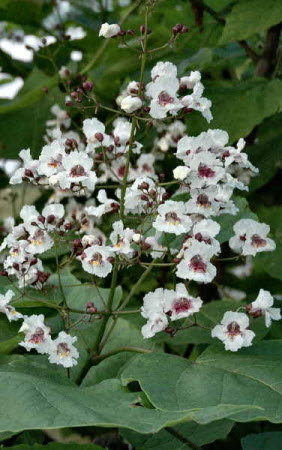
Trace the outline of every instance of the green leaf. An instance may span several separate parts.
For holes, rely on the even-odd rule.
[[[39,26],[43,18],[51,11],[52,7],[51,3],[47,0],[1,0],[0,12],[1,20],[5,21],[9,21],[17,24],[26,25]]]
[[[255,263],[259,266],[258,267],[266,271],[272,277],[282,279],[282,268],[281,264],[282,252],[282,227],[281,222],[282,206],[274,206],[276,207],[262,208],[258,210],[259,221],[269,224],[271,232],[270,237],[273,238],[276,243],[276,249],[272,252],[263,252],[256,255]]]
[[[17,347],[18,343],[22,338],[18,331],[20,327],[20,322],[9,322],[5,315],[1,313],[0,320],[0,353],[2,354],[6,354],[10,352],[15,348]]]
[[[98,446],[94,444],[82,444],[70,443],[52,442],[46,445],[35,444],[31,445],[24,444],[13,446],[12,448],[15,450],[45,450],[43,449],[50,450],[102,450],[102,447]],[[12,447],[10,447],[3,447],[2,446],[3,450],[7,449]]]
[[[224,28],[222,37],[219,42],[221,45],[234,40],[236,41],[248,38],[256,34],[264,31],[268,28],[279,23],[281,21],[282,13],[282,5],[280,0],[268,0],[267,5],[267,13],[265,8],[266,6],[265,0],[240,0],[235,3],[233,8],[226,18],[226,24]]]
[[[202,446],[220,439],[224,439],[232,429],[233,422],[229,420],[219,420],[206,425],[201,425],[191,422],[175,426],[174,430],[180,433],[192,443],[198,446]],[[183,450],[188,448],[185,444],[165,430],[153,435],[144,435],[138,434],[130,430],[122,430],[122,436],[130,442],[136,450]]]
[[[193,420],[202,423],[227,417],[232,414],[254,407],[243,405],[218,405],[204,410],[200,406],[196,408],[192,407],[184,411],[180,411],[177,404],[171,405],[176,409],[154,409],[138,406],[141,397],[138,392],[129,393],[126,388],[121,386],[120,380],[113,379],[104,381],[95,386],[82,388],[78,388],[67,378],[59,377],[57,371],[52,368],[44,370],[34,362],[32,367],[28,358],[21,356],[4,357],[0,356],[0,431],[10,431],[15,432],[27,429],[48,429],[68,427],[91,426],[129,428],[141,433],[154,433],[164,427],[174,425],[178,422]],[[172,368],[167,366],[167,376]],[[159,390],[163,391],[163,387],[160,383]]]
[[[282,341],[265,341],[247,349],[242,349],[236,354],[224,351],[221,345],[209,347],[196,361],[191,362],[179,357],[161,353],[152,353],[139,356],[130,362],[122,374],[122,380],[124,385],[137,380],[154,406],[163,410],[184,410],[188,408],[203,408],[202,423],[208,423],[211,419],[205,416],[212,408],[227,405],[251,404],[259,409],[231,415],[232,419],[241,422],[253,420],[267,420],[277,423],[282,422],[282,388],[281,384],[282,368]]]
[[[115,378],[119,378],[121,372],[128,361],[132,358],[136,356],[136,354],[132,352],[122,352],[111,356],[102,361],[97,365],[90,368],[81,385],[83,387],[88,387],[101,382],[107,379]]]
[[[250,191],[253,191],[259,188],[268,182],[275,174],[280,167],[282,156],[282,138],[281,127],[282,113],[276,114],[265,120],[259,127],[257,131],[256,138],[257,142],[253,145],[247,147],[247,151],[252,162],[259,170],[259,175],[251,179],[250,187]]]
[[[248,202],[245,198],[241,197],[234,197],[234,202],[239,211],[236,215],[232,215],[226,214],[216,218],[216,221],[220,224],[221,228],[220,232],[216,238],[221,243],[228,241],[234,234],[233,227],[238,220],[245,219],[250,219],[257,220],[256,214],[252,212],[249,208]]]
[[[270,450],[279,449],[281,446],[282,436],[282,432],[266,432],[264,433],[256,434],[252,434],[248,435],[241,439],[242,450]]]

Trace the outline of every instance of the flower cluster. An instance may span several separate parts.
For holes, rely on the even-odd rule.
[[[226,350],[236,351],[242,347],[249,347],[256,334],[251,330],[249,330],[250,321],[248,316],[244,313],[228,311],[225,314],[220,324],[215,326],[212,331],[212,337],[215,337],[223,341]],[[254,302],[246,306],[246,310],[249,315],[256,318],[264,315],[266,328],[271,326],[271,320],[280,320],[281,318],[280,308],[273,308],[274,299],[268,291],[261,289],[257,298]]]
[[[160,288],[156,289],[156,290],[145,295],[143,302],[143,306],[141,310],[141,313],[144,318],[148,319],[147,324],[143,326],[142,331],[144,338],[151,338],[158,332],[165,330],[168,325],[169,321],[174,321],[179,319],[188,317],[199,311],[203,302],[199,297],[196,298],[190,295],[184,284],[180,283],[176,285],[176,290],[171,290]]]
[[[180,113],[189,113],[194,110],[199,111],[208,122],[212,121],[211,106],[211,101],[203,97],[204,87],[201,81],[201,74],[197,71],[192,72],[187,76],[179,78],[177,75],[177,67],[170,62],[158,62],[151,72],[151,81],[144,87],[135,81],[131,81],[126,88],[116,99],[117,103],[123,111],[130,114],[143,108],[153,119],[164,119],[169,115],[176,116]],[[167,132],[167,137],[163,140],[162,145],[166,148],[172,136],[172,140],[175,133],[173,126]],[[144,105],[147,101],[148,106]]]
[[[79,356],[78,350],[72,345],[78,339],[71,336],[64,332],[60,332],[58,336],[55,340],[52,340],[50,333],[51,329],[44,324],[44,317],[42,314],[38,315],[24,316],[15,310],[14,306],[9,303],[15,295],[13,291],[8,290],[5,295],[0,295],[0,312],[5,313],[9,321],[16,321],[22,319],[24,320],[19,330],[19,332],[24,334],[24,340],[18,344],[29,352],[31,349],[35,349],[39,354],[48,354],[50,362],[69,368],[77,364],[77,359]]]
[[[56,245],[57,265],[59,271],[57,245],[63,242],[70,246],[68,262],[78,261],[86,276],[107,286],[106,277],[113,272],[112,299],[119,270],[135,265],[145,268],[156,265],[173,267],[173,278],[192,281],[191,293],[198,288],[195,283],[213,283],[217,274],[216,263],[221,252],[221,227],[217,221],[222,214],[237,215],[238,209],[232,197],[235,190],[248,190],[249,179],[258,172],[244,151],[245,141],[241,138],[235,146],[230,146],[228,132],[217,129],[209,129],[196,136],[187,135],[185,123],[180,120],[188,113],[198,110],[209,123],[212,119],[211,101],[203,96],[204,90],[200,72],[192,71],[187,75],[180,77],[175,65],[168,62],[158,62],[151,70],[151,80],[146,84],[142,76],[140,81],[131,81],[115,100],[120,109],[114,110],[97,102],[93,89],[95,84],[80,76],[80,85],[69,92],[66,105],[72,107],[74,103],[93,102],[96,112],[102,107],[118,115],[114,120],[104,123],[96,117],[81,118],[81,130],[71,114],[55,104],[51,109],[52,117],[47,123],[45,142],[38,159],[33,159],[29,148],[19,153],[23,163],[11,176],[10,184],[28,182],[46,191],[52,189],[53,193],[40,214],[34,206],[25,205],[19,213],[23,223],[6,222],[1,250],[6,252],[2,272],[12,283],[14,276],[20,290],[29,285],[40,290],[50,275],[44,271],[40,255]],[[163,286],[145,295],[140,313],[148,321],[142,328],[143,337],[148,338],[163,330],[173,335],[171,322],[188,318],[191,327],[196,324],[195,315],[202,308],[203,301],[189,293],[185,284],[173,281],[175,289],[168,289]],[[49,355],[49,361],[68,367],[76,364],[78,353],[73,344],[77,339],[62,331],[54,341],[42,315],[23,316],[9,304],[14,294],[10,291],[0,297],[0,311],[6,314],[9,321],[23,319],[21,331],[25,336],[20,345],[28,350],[35,349],[40,353]],[[228,311],[212,331],[212,336],[222,340],[227,350],[235,351],[251,344],[255,334],[249,329],[250,319],[264,315],[267,328],[273,320],[281,319],[280,310],[273,307],[273,298],[269,292],[261,290],[257,299],[246,307],[246,313]],[[229,239],[229,248],[239,256],[255,256],[257,252],[275,250],[275,242],[268,237],[269,226],[250,219],[241,219],[234,226],[234,236]],[[148,153],[137,139],[137,133],[143,122],[156,129],[157,135]],[[182,164],[172,168],[170,181],[164,181],[167,175],[159,172],[160,162],[170,150]],[[105,38],[124,37],[125,31],[117,24],[103,23],[99,35]],[[73,81],[67,67],[61,67],[60,78],[70,87]],[[177,24],[172,31],[173,38],[187,31],[185,26]],[[232,295],[241,296],[242,292],[228,290]],[[141,36],[149,31],[141,29]],[[243,267],[242,272],[251,270]],[[225,286],[222,292],[229,292]],[[66,236],[71,229],[71,237]]]

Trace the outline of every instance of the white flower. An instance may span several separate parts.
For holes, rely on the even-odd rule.
[[[145,295],[143,301],[143,305],[141,308],[141,315],[148,320],[147,324],[143,326],[141,331],[144,338],[149,338],[153,337],[156,333],[161,331],[165,329],[168,323],[167,317],[164,311],[164,300],[165,290],[162,288],[157,288],[154,292],[150,292]]]
[[[181,87],[185,87],[187,89],[193,89],[196,83],[200,81],[201,79],[201,73],[198,71],[191,71],[191,72],[189,76],[185,76],[180,78],[180,83]]]
[[[52,176],[59,172],[62,168],[62,159],[65,155],[65,147],[57,140],[55,140],[49,144],[44,146],[39,157],[39,161],[38,172],[40,175],[44,175],[48,177]]]
[[[70,127],[71,121],[71,120],[67,111],[63,110],[59,107],[60,106],[56,104],[51,107],[51,111],[55,118],[46,122],[48,128],[49,127],[57,127],[64,126],[66,129]]]
[[[183,103],[181,104],[187,108],[190,108],[200,112],[207,121],[210,122],[213,118],[211,111],[210,111],[212,104],[210,100],[204,97],[202,97],[202,95],[204,88],[201,82],[197,82],[199,83],[196,83],[193,89],[193,93],[182,98],[181,102]]]
[[[247,312],[251,315],[255,317],[264,316],[265,318],[265,323],[266,327],[270,327],[271,323],[271,320],[281,320],[281,315],[280,308],[273,308],[274,299],[270,292],[262,289],[260,289],[259,294],[256,300],[247,306]]]
[[[80,258],[82,262],[83,269],[87,272],[103,278],[107,276],[112,270],[112,265],[108,258],[112,257],[113,253],[109,247],[105,247],[94,245],[89,247],[84,250],[84,254]]]
[[[90,119],[85,119],[83,122],[83,132],[87,139],[88,144],[86,148],[86,152],[89,153],[93,152],[97,148],[102,147],[100,146],[106,147],[110,146],[113,142],[111,138],[105,132],[105,126],[102,122],[95,118]]]
[[[12,290],[8,290],[5,295],[0,294],[0,312],[4,313],[7,317],[10,322],[13,321],[23,318],[23,315],[15,310],[15,308],[9,304],[9,303],[14,296],[15,295],[13,291]]]
[[[117,24],[108,24],[107,22],[102,24],[99,33],[99,37],[110,38],[118,35],[120,31],[120,26]]]
[[[215,216],[218,215],[220,207],[220,203],[216,201],[215,196],[216,198],[217,190],[216,186],[211,186],[205,189],[192,189],[190,192],[191,197],[186,204],[187,213],[192,214],[199,214],[205,217]]]
[[[179,88],[179,82],[177,78],[170,78],[160,77],[154,82],[152,82],[147,85],[146,94],[148,97],[152,98],[150,105],[150,114],[152,118],[158,119],[162,119],[166,117],[168,113],[175,115],[183,106],[180,101],[177,97],[177,92]]]
[[[183,283],[176,284],[176,291],[169,290],[165,290],[164,296],[165,302],[165,312],[170,313],[170,317],[171,321],[177,320],[182,318],[187,317],[199,311],[203,303],[203,301],[198,297],[196,298],[190,295]]]
[[[162,313],[160,314],[154,313],[148,321],[142,328],[141,331],[144,338],[149,338],[153,337],[156,333],[162,331],[166,328],[168,324],[168,320],[166,315]]]
[[[267,251],[271,251],[275,250],[276,246],[275,242],[271,239],[267,237],[268,232],[269,234],[270,229],[269,225],[262,223],[256,221],[251,219],[241,219],[235,224],[233,228],[235,235],[229,241],[230,248],[234,251],[238,253],[242,253],[244,255],[250,255],[255,256],[257,252]]]
[[[28,230],[30,234],[30,235],[27,240],[28,244],[25,249],[25,251],[34,255],[40,253],[42,253],[49,249],[53,246],[54,242],[53,240],[45,230],[42,230],[37,227],[33,226],[28,226]]]
[[[198,282],[208,283],[212,281],[216,274],[216,270],[215,266],[210,263],[210,259],[214,254],[214,250],[212,246],[207,245],[203,242],[199,242],[195,240],[189,248],[185,250],[183,259],[177,266],[176,276],[181,277],[179,278],[194,280]]]
[[[139,109],[142,107],[142,100],[138,97],[136,97],[129,95],[122,100],[120,105],[121,109],[130,114]]]
[[[69,368],[77,365],[77,359],[79,356],[77,349],[72,344],[77,341],[77,337],[73,337],[62,331],[58,336],[52,343],[52,345],[49,351],[49,362],[61,365],[66,368]]]
[[[234,351],[238,351],[241,347],[248,347],[252,345],[252,341],[255,336],[254,332],[248,329],[249,323],[249,319],[247,315],[243,313],[228,311],[224,315],[220,325],[216,325],[213,329],[211,333],[212,337],[216,337],[223,341],[226,350]]]
[[[169,62],[165,62],[159,61],[153,68],[151,72],[151,77],[153,81],[157,79],[159,77],[166,77],[176,78],[177,76],[177,68],[173,63]]]
[[[53,203],[44,207],[42,211],[42,216],[46,218],[45,228],[49,231],[51,231],[55,229],[57,225],[57,221],[59,223],[64,216],[65,211],[64,210],[64,206],[61,204],[57,204]]]
[[[177,202],[169,200],[162,204],[158,208],[158,215],[156,219],[153,223],[153,227],[160,231],[164,231],[169,233],[173,233],[177,235],[184,233],[190,230],[192,225],[192,221],[186,214],[186,210],[184,202]]]
[[[190,165],[191,170],[187,177],[187,182],[191,184],[191,188],[201,188],[210,186],[218,184],[219,181],[224,178],[225,174],[225,170],[222,166],[222,162],[213,154],[209,152],[205,151],[198,154],[194,156],[193,160],[191,160]]]
[[[134,233],[134,231],[129,228],[124,229],[124,226],[122,221],[121,220],[113,223],[113,230],[111,234],[110,235],[110,239],[112,243],[112,249],[115,253],[127,255],[129,258],[133,253],[133,251],[131,247],[131,244]]]
[[[39,353],[43,354],[48,353],[52,344],[50,333],[50,328],[44,324],[44,315],[38,315],[24,316],[24,321],[19,331],[25,333],[25,340],[18,344],[22,346],[28,351],[34,348]]]
[[[245,168],[250,170],[254,172],[254,173],[258,173],[259,170],[254,166],[252,164],[248,159],[248,155],[242,151],[244,148],[246,144],[245,140],[242,138],[238,140],[237,147],[238,148],[231,147],[227,147],[224,152],[223,155],[225,159],[225,167],[229,167],[234,162],[239,165],[239,167]]]
[[[76,185],[80,185],[86,188],[90,191],[94,190],[97,179],[95,172],[91,171],[93,160],[86,154],[82,152],[74,151],[62,158],[62,164],[65,171],[58,173],[58,180],[59,184],[62,189],[70,189],[72,184]]]
[[[203,219],[195,224],[193,228],[193,235],[195,239],[208,245],[212,246],[214,254],[218,254],[220,251],[220,246],[219,242],[215,239],[215,236],[219,233],[220,229],[220,225],[216,222],[210,219]]]
[[[149,153],[149,154],[142,153],[136,162],[137,168],[135,172],[136,172],[136,176],[134,178],[142,176],[148,176],[152,178],[157,179],[157,177],[155,173],[154,166],[155,159],[154,155]]]
[[[27,150],[22,150],[19,152],[19,156],[23,161],[23,167],[18,168],[11,177],[10,180],[10,184],[17,184],[22,183],[24,177],[32,181],[37,175],[37,170],[39,162],[38,160],[33,160],[30,153],[30,149],[25,149]]]
[[[119,208],[119,204],[116,200],[112,199],[109,199],[105,190],[101,189],[98,193],[97,198],[101,204],[97,207],[93,206],[89,206],[85,207],[85,210],[88,215],[93,216],[99,218],[103,215],[114,210],[118,210]]]
[[[173,171],[173,175],[176,180],[180,180],[183,181],[187,176],[190,171],[190,169],[188,167],[184,166],[177,166]]]
[[[115,139],[115,143],[121,145],[125,146],[128,142],[130,138],[131,131],[132,125],[129,121],[124,118],[117,118],[113,123],[114,127],[113,131],[113,135]]]

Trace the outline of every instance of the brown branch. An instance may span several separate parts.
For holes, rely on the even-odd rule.
[[[277,60],[277,53],[281,32],[282,27],[282,23],[280,23],[268,29],[263,50],[259,58],[256,69],[256,75],[260,77],[269,77],[273,72],[275,68]]]
[[[239,43],[239,45],[245,50],[246,56],[247,56],[253,61],[257,63],[260,57],[249,45],[246,40],[241,40],[237,42]]]

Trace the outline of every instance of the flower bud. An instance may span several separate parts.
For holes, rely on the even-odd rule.
[[[148,190],[149,186],[150,185],[146,182],[142,182],[138,187],[138,189],[144,190]]]
[[[7,277],[8,276],[8,272],[6,270],[2,270],[0,273],[1,276],[6,276]]]
[[[88,302],[86,305],[86,311],[89,313],[95,314],[97,312],[97,308],[95,306],[93,302]]]
[[[84,90],[90,92],[93,88],[94,84],[92,82],[88,81],[87,81],[85,82],[84,82],[82,86]]]
[[[98,140],[96,141],[102,142],[104,139],[104,137],[102,133],[98,132],[96,133],[95,133],[94,137]]]
[[[38,216],[37,219],[40,223],[44,224],[45,222],[45,217],[43,216]]]
[[[127,30],[127,34],[133,36],[135,35],[135,31],[131,29],[129,30]]]

